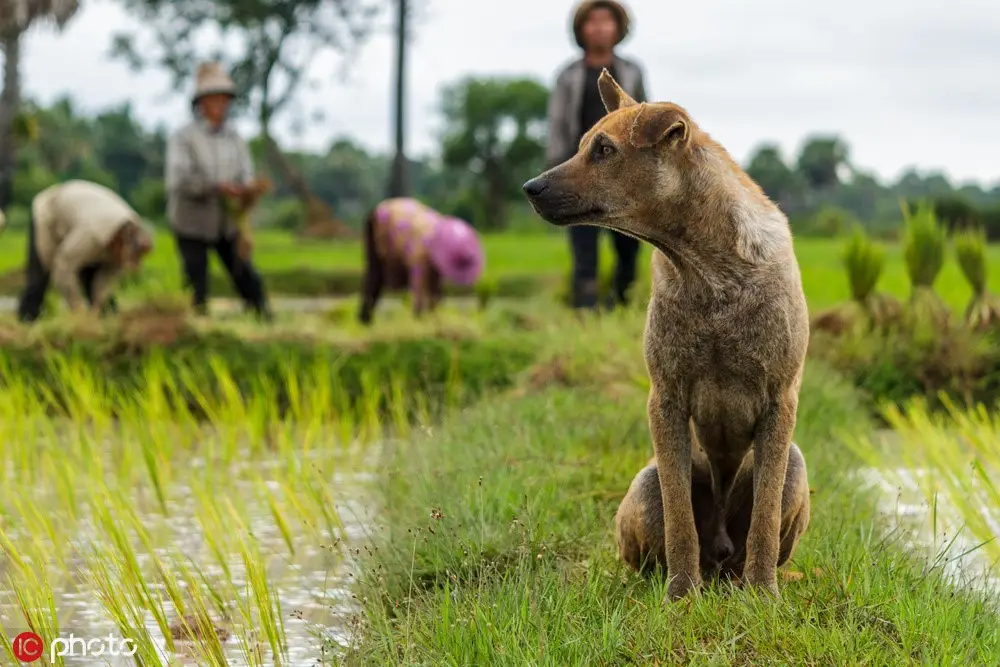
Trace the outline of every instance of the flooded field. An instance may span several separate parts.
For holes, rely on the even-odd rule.
[[[259,405],[234,396],[205,402],[214,417],[210,423],[169,407],[155,391],[145,392],[130,405],[118,405],[114,415],[108,408],[109,396],[88,386],[83,378],[80,396],[92,396],[93,403],[68,406],[72,418],[48,419],[43,388],[25,385],[0,389],[0,552],[0,664],[12,664],[15,637],[28,630],[38,634],[49,651],[57,639],[131,639],[137,654],[86,654],[82,643],[64,664],[159,665],[305,665],[332,664],[356,635],[356,607],[350,590],[354,555],[363,546],[378,511],[378,498],[371,481],[382,449],[375,437],[360,438],[358,424],[337,416],[333,408],[298,409],[295,418],[279,419],[260,406],[276,403],[273,397],[261,396]]]
[[[941,568],[949,579],[957,585],[975,588],[985,587],[995,593],[1000,593],[1000,546],[996,541],[1000,535],[1000,505],[993,500],[994,487],[989,479],[966,471],[984,470],[982,462],[973,457],[974,447],[969,447],[966,454],[961,446],[951,450],[947,458],[922,455],[930,465],[921,467],[915,464],[913,443],[907,440],[916,434],[905,428],[901,432],[885,431],[874,434],[869,440],[877,445],[872,450],[880,451],[883,465],[862,468],[857,473],[863,486],[879,492],[879,513],[889,519],[889,525],[899,529],[906,550],[926,554],[932,564]],[[931,448],[935,434],[924,432],[920,444]],[[905,456],[886,455],[886,451],[905,451]],[[945,436],[958,439],[959,434],[951,433]],[[909,459],[909,465],[901,465],[901,459]]]

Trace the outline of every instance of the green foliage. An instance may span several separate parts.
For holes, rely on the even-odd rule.
[[[903,241],[903,250],[907,272],[914,290],[921,288],[932,288],[944,264],[947,242],[947,231],[939,223],[932,205],[922,202],[913,211],[906,203],[902,204],[905,227]]]
[[[1000,202],[993,202],[993,203],[980,209],[979,214],[980,220],[989,240],[993,241],[1000,240]],[[999,190],[994,192],[1000,192]]]
[[[167,198],[164,180],[148,178],[138,183],[131,193],[130,202],[139,214],[145,218],[152,220],[159,220],[165,217]]]
[[[822,237],[837,237],[849,229],[859,224],[855,216],[848,211],[836,206],[825,205],[814,215],[808,228],[811,235]]]
[[[797,169],[809,186],[818,190],[834,187],[840,183],[839,172],[841,166],[847,164],[849,151],[847,146],[839,137],[831,136],[816,136],[807,140],[798,156]]]
[[[548,92],[543,85],[531,79],[515,78],[467,78],[447,88],[442,93],[442,112],[448,128],[443,138],[442,156],[444,164],[452,168],[466,170],[472,177],[471,184],[484,203],[483,227],[489,229],[503,228],[507,222],[506,210],[509,200],[521,198],[520,186],[526,174],[541,170],[544,158],[544,124],[546,119]]]
[[[794,194],[799,185],[798,174],[789,167],[782,158],[780,149],[777,145],[766,143],[759,146],[751,158],[746,168],[747,173],[764,191],[774,202],[784,202]]]
[[[884,402],[900,404],[914,397],[926,398],[935,409],[940,408],[942,395],[968,405],[979,403],[994,405],[1000,401],[1000,345],[996,338],[966,327],[942,328],[927,320],[915,323],[911,320],[908,325],[875,335],[866,330],[856,329],[833,340],[821,336],[810,347],[810,355],[829,363],[849,377],[870,399],[873,407]]]
[[[30,209],[22,205],[14,204],[9,207],[5,213],[6,217],[6,223],[5,230],[26,230],[30,222]]]
[[[852,299],[862,304],[867,304],[870,297],[874,291],[885,264],[885,253],[883,248],[871,240],[860,226],[856,225],[852,234],[845,246],[842,255],[842,259],[848,275]]]
[[[267,226],[277,229],[292,231],[301,228],[304,217],[304,209],[301,202],[296,198],[286,197],[281,199],[268,201],[266,205],[262,207],[257,217],[265,221]]]
[[[30,151],[21,151],[21,158],[22,168],[18,171],[14,180],[12,202],[30,211],[31,201],[38,192],[58,182],[57,176],[43,165],[26,160],[30,157]]]
[[[39,124],[37,118],[28,110],[24,110],[15,116],[13,121],[12,130],[17,140],[28,143],[36,141],[39,136]]]
[[[964,197],[956,194],[948,194],[933,198],[932,204],[939,221],[944,227],[950,231],[968,228],[977,228],[982,225],[980,213],[976,207]],[[920,202],[910,202],[910,207],[916,207]]]

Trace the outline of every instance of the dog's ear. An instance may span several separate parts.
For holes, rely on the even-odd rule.
[[[662,144],[673,150],[685,146],[690,136],[690,123],[678,109],[667,106],[642,104],[633,121],[629,140],[631,145],[636,148],[648,148]]]
[[[602,70],[598,80],[598,86],[601,98],[608,113],[614,112],[618,109],[637,105],[636,101],[629,96],[619,85],[606,68]]]

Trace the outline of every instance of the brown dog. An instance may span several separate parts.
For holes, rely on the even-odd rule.
[[[710,466],[716,518],[723,516],[737,473],[752,448],[756,489],[746,547],[745,582],[777,594],[777,565],[780,547],[781,501],[809,332],[807,310],[787,219],[720,146],[699,128],[683,108],[670,103],[636,104],[605,71],[598,83],[608,114],[582,139],[577,155],[523,185],[537,213],[554,225],[594,224],[626,233],[654,245],[651,295],[645,334],[645,357],[651,381],[648,414],[664,503],[670,597],[676,600],[700,585],[699,541],[691,499],[691,461],[696,444],[705,451]],[[716,521],[708,547],[721,562],[735,552],[724,522]]]
[[[692,500],[696,527],[701,542],[700,567],[703,578],[719,575],[726,578],[742,577],[746,558],[745,543],[749,533],[753,495],[753,452],[749,453],[737,473],[723,519],[728,534],[736,546],[735,552],[723,561],[708,549],[716,523],[710,466],[702,451],[696,450],[692,466]],[[636,475],[616,514],[616,537],[621,558],[640,573],[647,574],[667,568],[664,529],[663,499],[654,458]],[[810,517],[810,499],[806,463],[795,443],[790,446],[781,503],[780,547],[777,566],[781,566],[790,558],[801,536],[808,526]]]

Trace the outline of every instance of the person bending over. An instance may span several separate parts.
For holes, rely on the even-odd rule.
[[[99,184],[81,180],[72,180],[43,189],[33,199],[29,226],[26,271],[26,284],[18,303],[18,317],[23,322],[34,322],[40,315],[48,285],[52,282],[65,299],[71,311],[105,313],[116,309],[112,292],[118,279],[123,272],[135,269],[152,248],[153,236],[134,209],[113,191]]]
[[[409,286],[414,313],[418,317],[425,311],[434,309],[441,299],[443,290],[442,282],[466,286],[474,284],[482,272],[484,265],[483,251],[477,234],[467,223],[457,218],[444,215],[413,198],[390,198],[378,204],[367,217],[364,232],[365,272],[359,320],[366,325],[371,323],[375,307],[384,289],[403,289]]]

